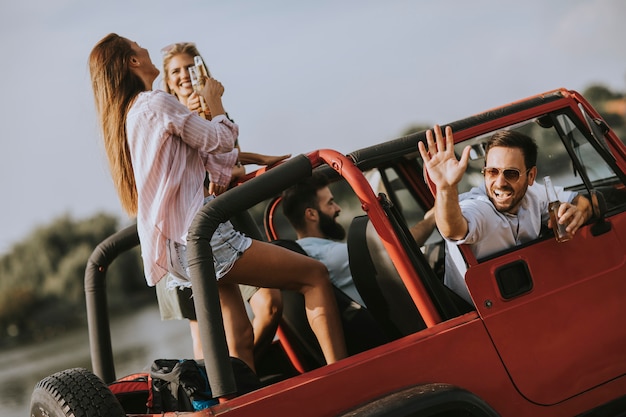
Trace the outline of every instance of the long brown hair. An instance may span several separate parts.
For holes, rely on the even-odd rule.
[[[89,58],[89,66],[96,107],[112,177],[123,208],[130,215],[136,215],[138,201],[136,183],[128,144],[125,123],[128,111],[135,97],[145,89],[143,81],[130,70],[129,62],[134,53],[128,40],[116,34],[111,33],[98,42],[91,52]]]

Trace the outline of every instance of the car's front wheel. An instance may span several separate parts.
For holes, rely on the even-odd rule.
[[[30,417],[124,417],[125,413],[119,402],[103,381],[87,369],[81,368],[74,368],[58,372],[43,379],[36,385],[31,397]]]

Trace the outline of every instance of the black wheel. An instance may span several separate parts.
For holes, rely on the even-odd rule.
[[[30,417],[124,417],[125,413],[119,402],[103,381],[87,369],[81,368],[74,368],[58,372],[41,380],[36,386],[31,397]]]

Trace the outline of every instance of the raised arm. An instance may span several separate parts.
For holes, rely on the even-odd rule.
[[[276,156],[267,155],[249,152],[240,152],[239,158],[239,162],[245,165],[250,164],[260,165],[265,166],[271,166],[290,157],[291,154]]]
[[[440,126],[435,125],[434,129],[426,132],[428,151],[423,142],[418,143],[418,147],[426,168],[428,175],[436,186],[435,213],[436,224],[441,234],[448,239],[457,240],[463,239],[467,235],[468,229],[467,220],[463,217],[458,198],[458,184],[461,180],[467,168],[470,148],[466,147],[463,151],[461,157],[458,161],[454,152],[454,141],[451,127],[445,127],[445,141]]]

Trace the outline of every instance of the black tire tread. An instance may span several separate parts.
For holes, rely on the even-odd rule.
[[[102,380],[85,368],[72,368],[52,374],[38,382],[31,397],[31,416],[70,417],[124,417],[125,413],[122,407],[114,395]]]

